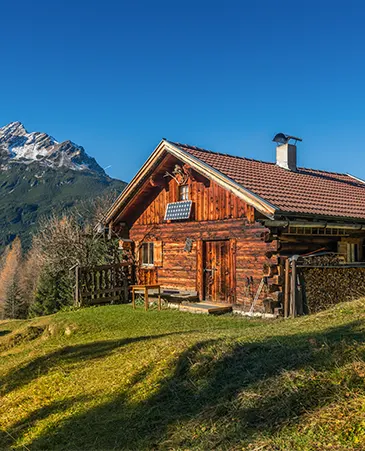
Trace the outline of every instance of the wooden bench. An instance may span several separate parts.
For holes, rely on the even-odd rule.
[[[172,289],[167,288],[161,289],[161,285],[156,284],[144,285],[131,285],[132,293],[132,305],[135,310],[135,295],[138,294],[144,295],[145,306],[145,310],[148,310],[149,304],[149,298],[158,298],[158,309],[161,310],[161,298],[168,302],[173,303],[180,305],[185,301],[190,302],[198,302],[198,293],[195,291],[181,290],[170,288]]]
[[[151,284],[153,285],[133,285],[131,286],[132,292],[132,301],[133,309],[135,309],[136,308],[135,303],[135,296],[136,292],[140,294],[144,294],[145,311],[146,310],[147,311],[149,307],[149,290],[153,290],[156,291],[157,289],[158,303],[158,310],[161,310],[161,286],[156,284]]]

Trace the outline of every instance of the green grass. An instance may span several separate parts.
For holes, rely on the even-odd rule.
[[[365,300],[359,300],[316,315],[290,320],[264,321],[225,316],[215,317],[170,311],[133,311],[129,305],[109,306],[62,313],[29,321],[0,322],[0,449],[53,450],[167,449],[278,450],[332,450],[365,449],[365,389],[364,338]]]

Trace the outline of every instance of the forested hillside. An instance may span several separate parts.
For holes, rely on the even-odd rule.
[[[60,168],[56,169],[39,166],[36,162],[28,165],[20,164],[12,164],[8,170],[0,170],[0,250],[17,236],[21,238],[24,249],[30,246],[32,232],[35,232],[40,217],[53,213],[60,214],[74,206],[80,201],[86,201],[104,194],[109,191],[113,191],[117,194],[124,188],[125,183],[108,177],[91,172],[77,172],[67,168]]]
[[[120,193],[126,184],[122,181],[110,178],[95,160],[86,153],[83,147],[69,141],[59,142],[50,135],[40,132],[28,132],[20,122],[13,122],[0,129],[0,253],[16,236],[20,236],[24,250],[29,248],[32,233],[36,230],[39,219],[43,216],[48,216],[52,213],[58,215],[65,212],[79,202],[89,200],[109,192]]]

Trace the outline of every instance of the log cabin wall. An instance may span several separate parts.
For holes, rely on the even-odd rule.
[[[193,208],[191,220],[200,221],[216,221],[230,219],[246,218],[250,221],[254,221],[254,209],[228,191],[222,188],[214,182],[204,181],[206,182],[190,181],[188,182],[189,192],[189,198],[193,203]],[[178,186],[176,180],[172,179],[167,182],[165,187],[153,193],[154,199],[148,198],[146,203],[143,204],[143,209],[133,223],[140,225],[161,224],[163,221],[167,204],[178,201]],[[184,221],[185,224],[192,221]]]
[[[266,229],[256,221],[254,208],[213,182],[201,178],[196,174],[188,178],[189,198],[193,203],[191,218],[185,221],[165,222],[164,217],[167,204],[178,201],[178,182],[173,178],[160,179],[159,185],[154,179],[141,190],[140,195],[126,210],[121,219],[126,222],[129,228],[129,235],[139,249],[143,242],[163,243],[161,260],[151,268],[138,267],[139,283],[158,283],[167,288],[174,288],[197,291],[202,299],[202,249],[205,241],[216,240],[228,240],[231,258],[229,266],[231,286],[228,302],[250,304],[263,275],[263,265],[269,261],[264,253],[275,248],[276,243],[264,243],[263,233]],[[192,239],[191,251],[185,250],[186,238]],[[264,291],[261,298],[265,296]]]

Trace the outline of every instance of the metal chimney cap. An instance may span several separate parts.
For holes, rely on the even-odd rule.
[[[281,144],[287,144],[290,140],[294,140],[295,142],[299,141],[302,142],[302,139],[298,137],[293,136],[284,134],[285,133],[278,133],[274,136],[273,141],[274,142]]]

